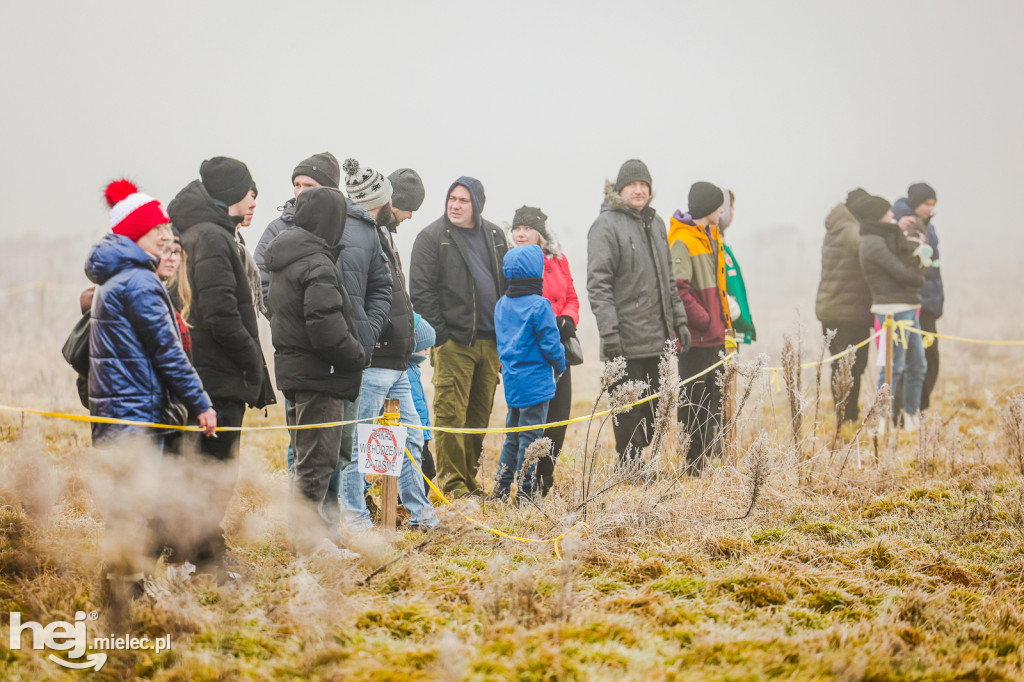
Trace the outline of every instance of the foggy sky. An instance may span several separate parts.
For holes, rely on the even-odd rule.
[[[1024,3],[954,1],[750,2],[515,2],[323,2],[7,3],[0,32],[3,155],[0,183],[6,213],[0,239],[26,234],[97,238],[110,228],[101,190],[107,181],[125,173],[165,203],[195,177],[202,159],[221,154],[246,161],[260,190],[254,225],[243,232],[251,248],[290,194],[290,170],[304,157],[326,150],[384,171],[411,165],[428,185],[425,205],[398,236],[406,255],[416,231],[441,214],[445,189],[464,173],[482,179],[487,193],[486,218],[503,225],[523,203],[542,207],[567,247],[579,289],[585,284],[585,236],[601,205],[603,184],[627,158],[643,158],[653,173],[656,209],[665,217],[684,205],[690,183],[704,179],[735,190],[739,206],[730,239],[746,270],[756,258],[754,234],[776,225],[795,225],[813,247],[807,266],[816,277],[823,216],[856,185],[895,201],[910,183],[924,180],[936,187],[945,276],[962,281],[951,297],[970,302],[967,260],[984,256],[1004,263],[1008,282],[1021,282],[1021,239],[1009,206],[1001,218],[999,202],[1016,195],[1024,140],[1019,120],[1023,52],[1018,35]],[[1000,244],[992,255],[980,236]]]

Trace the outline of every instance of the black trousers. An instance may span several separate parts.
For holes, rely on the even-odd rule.
[[[848,346],[858,344],[870,336],[873,328],[870,322],[854,324],[827,321],[822,323],[823,334],[830,329],[835,329],[837,333],[830,345],[829,349],[830,355],[834,355],[845,350]],[[846,405],[844,416],[844,421],[859,421],[859,398],[861,386],[861,378],[867,366],[869,351],[868,345],[864,345],[856,350],[854,365],[852,369],[852,386]],[[831,367],[831,381],[833,398],[836,403],[839,399],[836,394],[836,382],[838,378],[838,362],[832,362]]]
[[[940,366],[939,353],[939,339],[935,338],[931,346],[925,348],[925,355],[927,366],[923,386],[920,406],[923,411],[930,406],[930,396],[936,384]],[[922,308],[919,318],[921,329],[926,332],[936,333],[937,317],[932,313]]]
[[[613,424],[613,428],[620,464],[628,464],[637,458],[643,448],[650,444],[653,433],[654,421],[657,398],[619,415],[617,424]],[[658,369],[659,357],[626,359],[626,369],[625,376],[613,386],[612,390],[625,381],[635,380],[649,382],[651,392],[661,392]]]
[[[220,565],[226,556],[228,548],[220,525],[232,497],[238,473],[238,456],[240,444],[240,431],[218,432],[216,438],[199,435],[197,449],[201,459],[208,458],[216,461],[208,463],[221,469],[217,474],[207,477],[209,490],[203,491],[202,503],[207,507],[200,527],[196,529],[197,542],[189,553],[189,558],[197,567],[198,572],[205,572]],[[224,426],[241,427],[246,407],[244,402],[219,398],[211,396],[217,419],[218,427]]]
[[[686,454],[689,475],[699,475],[712,457],[720,452],[720,445],[717,440],[720,424],[722,395],[717,380],[723,370],[719,368],[685,385],[678,413],[680,421],[684,423],[690,436],[689,448]],[[724,346],[707,348],[693,348],[679,356],[679,373],[681,381],[695,375],[719,362]]]
[[[546,495],[553,484],[553,473],[555,460],[563,447],[567,426],[547,428],[541,436],[552,440],[552,456],[543,457],[538,461],[536,471],[537,479],[542,495]],[[550,423],[568,419],[570,415],[572,400],[571,368],[567,367],[566,371],[561,376],[556,385],[556,393],[549,403],[546,421]]]

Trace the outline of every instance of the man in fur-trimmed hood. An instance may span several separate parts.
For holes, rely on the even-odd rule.
[[[651,175],[643,161],[632,159],[623,164],[614,183],[607,181],[600,214],[588,232],[587,290],[601,337],[601,358],[608,361],[623,355],[626,360],[626,380],[646,380],[658,392],[658,362],[666,342],[678,339],[681,352],[686,352],[691,344],[686,315],[673,276],[665,224],[650,204],[653,197]],[[652,434],[654,400],[621,416],[614,430],[621,464],[647,445]]]

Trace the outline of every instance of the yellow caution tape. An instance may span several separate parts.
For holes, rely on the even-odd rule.
[[[79,422],[123,425],[193,432],[202,432],[204,428],[194,425],[182,426],[140,421],[84,415],[79,415],[45,411],[28,408],[0,405],[0,411],[16,412],[33,414],[45,417],[56,418]],[[216,427],[217,432],[247,431],[303,430],[344,426],[373,420],[373,418],[365,418],[360,420],[342,421],[290,426],[286,425],[238,427]]]

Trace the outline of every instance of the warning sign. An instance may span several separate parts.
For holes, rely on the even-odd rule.
[[[405,443],[408,430],[404,427],[375,425],[371,424],[359,424],[357,433],[358,441],[358,469],[360,473],[394,476],[399,476],[405,456]]]

